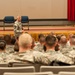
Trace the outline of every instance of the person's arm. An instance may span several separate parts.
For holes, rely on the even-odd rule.
[[[17,24],[15,23],[13,27],[14,27],[14,32],[17,32]]]
[[[62,62],[63,63],[70,64],[70,65],[74,64],[74,62],[72,58],[68,56],[63,54],[60,52],[59,52],[55,55],[56,57],[56,61]]]
[[[49,65],[52,61],[51,62],[47,55],[44,55],[46,54],[41,52],[35,51],[34,56],[34,61],[35,63],[39,63],[47,65]]]

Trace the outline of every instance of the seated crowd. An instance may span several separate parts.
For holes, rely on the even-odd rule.
[[[14,36],[12,38],[10,35],[0,36],[0,63],[5,62],[9,62],[7,63],[13,62],[11,63],[16,62],[27,62],[36,63],[40,64],[40,63],[44,65],[53,65],[51,66],[55,65],[53,66],[60,65],[74,65],[75,63],[75,36],[74,34],[70,34],[69,36],[69,40],[65,35],[56,35],[53,33],[48,34],[50,35],[39,34],[38,38],[38,42],[35,42],[34,38],[32,38],[32,36],[28,33],[22,33],[16,40]]]

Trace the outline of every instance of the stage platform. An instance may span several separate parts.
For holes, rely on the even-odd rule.
[[[41,32],[42,33],[45,35],[50,34],[48,33],[53,32],[57,34],[65,34],[67,37],[69,33],[71,33],[75,34],[75,26],[74,28],[75,22],[73,22],[66,20],[59,20],[61,19],[57,20],[58,19],[54,20],[55,19],[52,20],[42,20],[36,21],[38,20],[33,21],[29,21],[29,31],[28,29],[28,25],[27,24],[23,24],[23,27],[25,31],[26,32],[30,33],[35,40],[37,41],[38,40],[38,36]],[[10,34],[12,37],[14,35],[13,26],[13,24],[4,24],[3,21],[0,21],[0,35],[5,35]],[[4,27],[5,25],[5,29],[4,31]]]
[[[33,19],[35,20],[31,19],[31,21],[29,18],[29,26],[66,26],[64,25],[70,26],[75,25],[75,21],[69,21],[66,19]],[[3,27],[4,24],[2,19],[0,22],[0,27]],[[9,24],[5,25],[8,27],[12,27],[14,25],[12,24],[7,25]],[[24,26],[27,26],[27,24],[24,24]]]

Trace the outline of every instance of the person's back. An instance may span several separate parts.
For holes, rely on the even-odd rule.
[[[6,58],[8,54],[7,55],[5,48],[6,50],[6,42],[4,40],[0,40],[0,63],[3,62],[5,62],[7,58]]]
[[[29,34],[25,33],[21,34],[21,36],[20,34],[18,43],[19,47],[19,51],[16,53],[10,55],[9,62],[14,62],[15,61],[16,63],[17,59],[19,63],[20,60],[24,60],[33,62],[33,58],[31,46],[32,46],[32,38]]]
[[[65,51],[65,48],[68,48],[69,46],[67,43],[67,37],[64,35],[62,35],[60,39],[60,41],[59,48],[62,53],[66,52]]]
[[[13,53],[14,51],[14,45],[11,44],[11,36],[10,35],[6,35],[5,34],[4,39],[6,42],[6,49],[7,53]]]
[[[33,49],[37,51],[44,52],[43,47],[44,49],[45,40],[45,36],[43,34],[39,34],[38,39],[39,37],[38,45],[37,43]]]
[[[68,53],[73,50],[75,50],[75,35],[71,36],[73,37],[70,37],[69,41],[70,45],[69,47],[65,48],[62,49],[63,52],[61,53],[65,54]]]
[[[75,60],[75,35],[73,35],[70,39],[70,46],[71,47],[67,48],[67,52],[63,54],[65,55],[72,58],[74,60]],[[74,62],[75,62],[75,61],[74,61]]]
[[[54,61],[64,63],[67,65],[68,64],[73,64],[72,58],[71,60],[69,57],[68,57],[64,55],[59,51],[55,51],[55,47],[58,43],[58,39],[57,41],[56,37],[52,36],[48,36],[46,39],[46,45],[47,49],[46,53],[50,55],[49,59],[50,57],[53,61],[54,58]],[[62,65],[64,65],[63,63]],[[59,63],[59,65],[60,65],[60,64]]]
[[[35,61],[38,62],[49,65],[52,65],[50,64],[54,61],[61,62],[67,64],[74,64],[74,63],[71,58],[68,57],[63,55],[60,51],[55,51],[55,47],[57,43],[57,39],[53,36],[48,35],[46,38],[45,42],[47,42],[45,44],[46,48],[46,52],[44,53],[39,53],[40,55],[37,54],[35,57]],[[62,65],[63,65],[63,64],[62,63]]]

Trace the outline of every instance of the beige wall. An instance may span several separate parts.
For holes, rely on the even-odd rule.
[[[67,0],[0,0],[0,19],[1,19],[5,18],[3,17],[7,15],[12,15],[16,17],[18,15],[28,15],[30,19],[36,19],[34,18],[38,19],[41,18],[39,19],[44,19],[42,18],[46,19],[50,18],[48,19],[52,18],[50,19],[57,18],[67,18]]]

